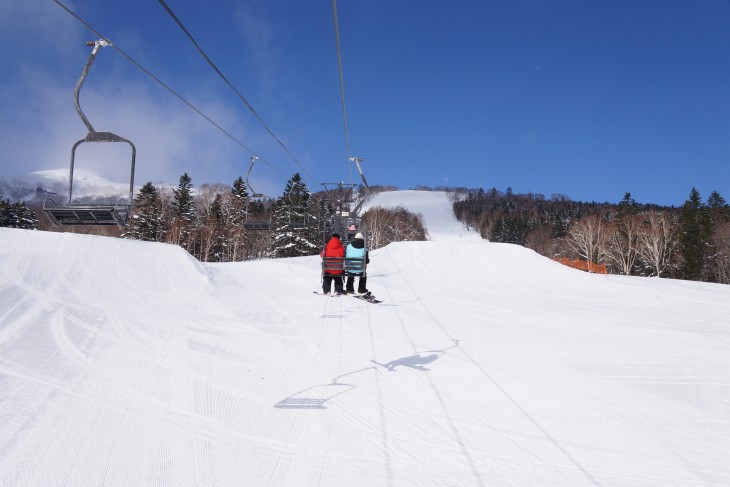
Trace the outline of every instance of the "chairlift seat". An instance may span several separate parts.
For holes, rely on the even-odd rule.
[[[326,257],[322,258],[322,274],[328,273],[332,275],[332,271],[342,271],[335,274],[336,275],[357,277],[366,276],[366,269],[367,265],[365,257],[361,258]]]
[[[49,219],[55,226],[70,225],[112,225],[125,226],[130,211],[130,205],[119,202],[114,205],[71,205],[61,206],[56,204],[53,200],[49,198],[44,202],[43,211]]]
[[[245,229],[250,230],[270,230],[271,226],[270,222],[245,222],[243,225]]]

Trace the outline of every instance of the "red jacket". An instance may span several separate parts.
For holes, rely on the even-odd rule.
[[[321,258],[328,257],[336,257],[345,258],[345,249],[342,244],[339,238],[333,236],[326,245],[322,252],[320,254]],[[329,274],[341,274],[345,271],[341,270],[332,270],[327,272]]]

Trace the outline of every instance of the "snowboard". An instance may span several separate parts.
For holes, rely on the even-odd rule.
[[[382,303],[382,300],[377,299],[370,293],[360,295],[356,294],[343,294],[339,295],[335,293],[333,293],[326,295],[319,291],[313,291],[313,293],[322,296],[335,297],[348,296],[362,300],[374,304]]]
[[[382,302],[382,300],[379,300],[374,297],[371,293],[366,293],[368,294],[357,295],[359,294],[349,294],[347,295],[373,304],[383,303]]]

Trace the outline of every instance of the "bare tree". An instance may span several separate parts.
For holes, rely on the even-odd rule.
[[[363,219],[367,224],[369,246],[372,250],[385,246],[392,242],[403,241],[422,241],[427,239],[427,235],[422,223],[420,216],[412,213],[401,207],[390,209],[386,209],[379,207],[369,209],[363,216]]]
[[[724,284],[730,284],[730,222],[724,222],[716,225],[712,242],[714,250],[713,261],[713,270],[715,281]]]
[[[642,220],[639,216],[630,214],[624,216],[605,229],[605,237],[602,252],[605,256],[608,263],[621,274],[626,275],[630,275],[635,266],[639,253],[640,244],[639,238],[642,228]]]
[[[666,212],[651,211],[644,216],[644,222],[639,237],[639,258],[652,276],[662,277],[668,270],[677,249],[676,230],[677,226],[676,219]]]
[[[588,262],[588,271],[593,273],[592,264],[599,262],[601,256],[600,251],[604,235],[602,218],[598,215],[590,215],[572,224],[568,231],[568,242],[572,250],[580,257],[584,259]]]
[[[530,233],[526,238],[525,245],[539,254],[549,258],[553,258],[556,257],[556,242],[553,238],[552,233],[552,227],[549,225],[541,225]]]

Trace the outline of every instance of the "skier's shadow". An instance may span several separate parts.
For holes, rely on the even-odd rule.
[[[423,371],[427,371],[432,370],[425,366],[444,356],[447,350],[457,347],[459,343],[459,340],[454,340],[454,345],[440,350],[431,350],[417,353],[409,356],[396,359],[385,363],[381,363],[374,360],[370,361],[385,368],[389,371],[396,371],[396,367],[401,366]]]

